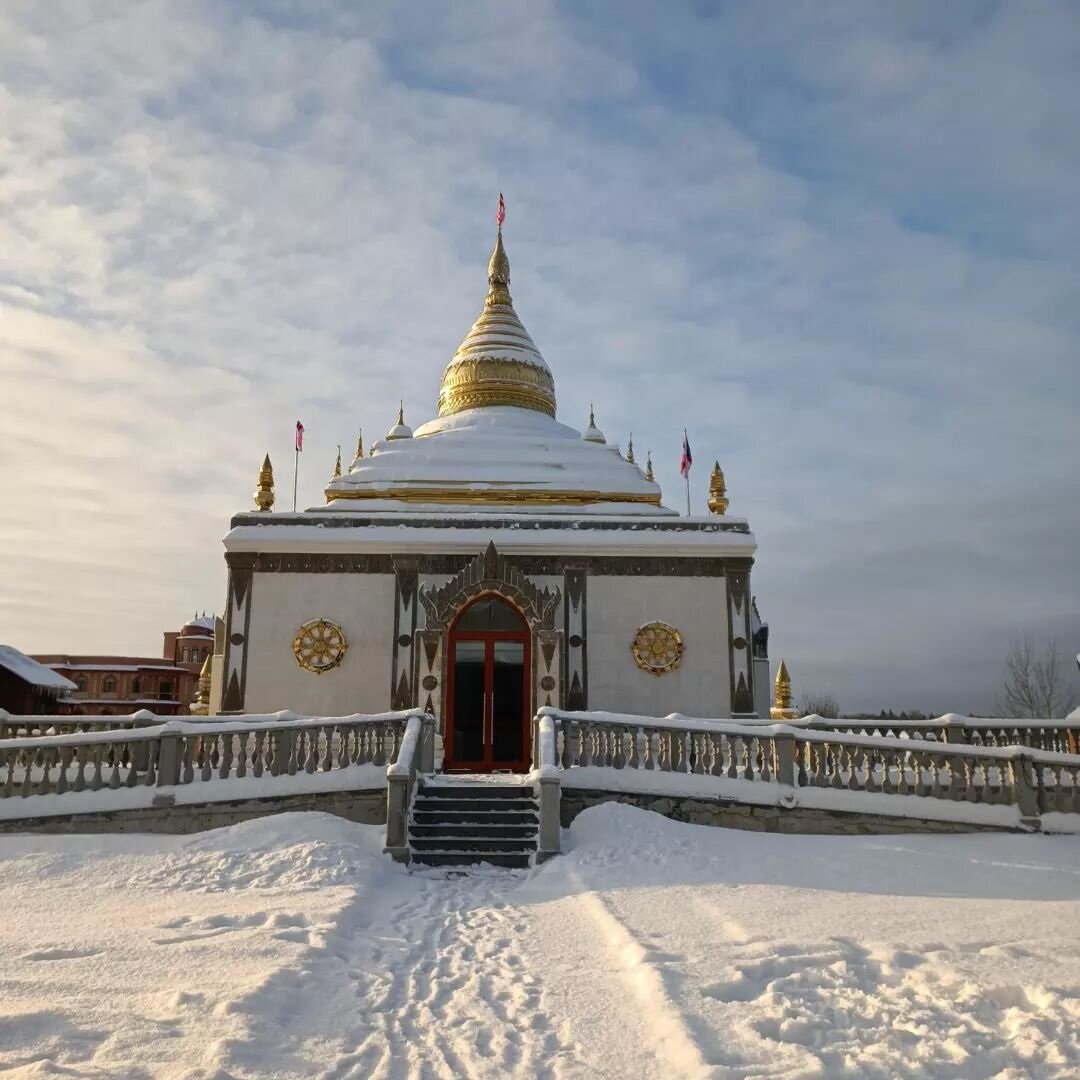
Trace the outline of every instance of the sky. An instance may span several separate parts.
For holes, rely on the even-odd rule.
[[[263,453],[272,454],[281,495],[291,483],[293,422],[306,423],[299,502],[318,506],[337,451],[383,435],[401,400],[414,426],[434,415],[440,372],[482,306],[497,194],[505,193],[515,306],[555,375],[561,421],[583,428],[591,401],[608,439],[651,451],[668,506],[684,505],[678,469],[682,428],[690,432],[694,512],[704,512],[710,463],[721,461],[734,514],[748,517],[760,545],[752,581],[777,660],[787,659],[796,692],[830,692],[845,709],[990,710],[999,694],[1004,656],[1015,639],[1054,640],[1066,657],[1080,651],[1080,14],[1074,2],[548,3],[140,2],[0,0],[0,514],[0,640],[32,652],[158,652],[162,635],[196,611],[222,610],[226,579],[221,540],[232,514],[248,508]]]

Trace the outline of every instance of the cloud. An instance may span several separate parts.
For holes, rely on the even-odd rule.
[[[748,516],[761,544],[754,587],[797,684],[834,691],[846,708],[916,705],[964,709],[990,706],[1009,639],[1025,632],[1080,640],[1077,462],[1080,458],[1075,176],[1080,140],[1072,120],[1080,21],[1068,5],[905,5],[902,10],[790,4],[782,21],[733,4],[657,15],[651,6],[492,5],[372,8],[326,3],[26,5],[0,13],[0,367],[9,437],[1,445],[0,636],[27,650],[146,651],[189,610],[220,608],[225,586],[219,541],[233,512],[246,506],[265,450],[286,480],[296,415],[308,425],[301,500],[316,503],[336,448],[389,427],[401,396],[414,423],[432,414],[440,370],[480,308],[495,192],[508,194],[507,238],[519,311],[556,374],[561,419],[583,424],[591,400],[607,436],[651,449],[670,505],[681,506],[678,441],[686,425],[695,447],[694,502],[703,507],[710,460],[723,462],[735,512]]]

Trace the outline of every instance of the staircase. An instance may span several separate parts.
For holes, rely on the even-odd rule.
[[[477,782],[463,778],[435,783],[419,781],[408,821],[408,839],[411,863],[433,866],[462,866],[481,862],[504,867],[526,868],[537,851],[539,808],[533,786],[515,783]]]

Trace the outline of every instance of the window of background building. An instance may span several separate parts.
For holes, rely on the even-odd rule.
[[[84,694],[87,692],[88,682],[86,675],[77,675],[74,680],[76,684],[78,692]]]
[[[160,691],[159,695],[160,699],[171,699],[173,695],[172,681],[162,681],[160,684]]]
[[[102,686],[104,693],[115,693],[117,688],[117,680],[113,675],[109,675],[104,678]]]
[[[133,694],[139,694],[141,691],[141,678],[138,676],[134,676],[132,683],[132,690]]]

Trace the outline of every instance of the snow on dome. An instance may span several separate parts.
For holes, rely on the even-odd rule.
[[[51,668],[44,665],[11,646],[0,644],[0,666],[28,684],[36,687],[59,690],[75,691],[79,688],[75,684]]]
[[[404,422],[403,409],[403,405],[399,407],[399,412],[396,423],[388,432],[386,436],[386,440],[407,439],[413,438],[413,430]]]
[[[581,436],[584,441],[602,444],[606,443],[605,435],[596,425],[592,406],[590,404],[589,421],[588,426],[585,431]]]
[[[619,513],[675,516],[660,504],[661,488],[605,444],[583,440],[580,432],[540,412],[507,406],[492,406],[466,410],[428,422],[417,429],[412,439],[379,442],[376,454],[357,462],[354,470],[330,483],[325,493],[336,510],[400,511],[406,504],[477,505],[485,508],[547,512],[587,511],[590,506],[619,507]]]
[[[460,345],[444,371],[439,394],[439,415],[444,416],[479,407],[510,406],[537,411],[554,417],[556,409],[554,382],[551,371],[515,311],[509,291],[510,271],[500,229],[489,265],[489,289],[482,312]]]

